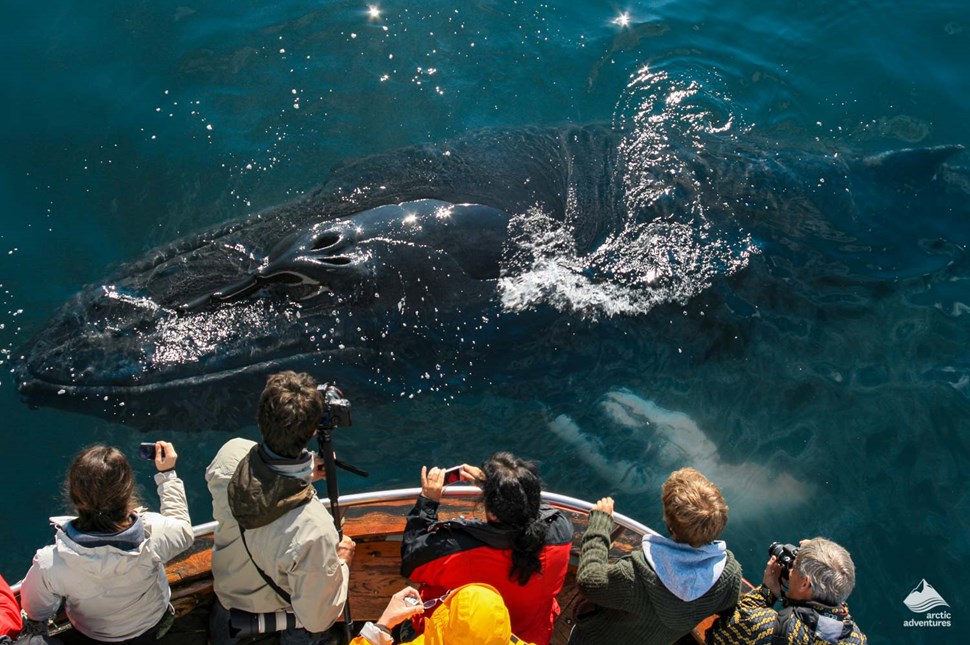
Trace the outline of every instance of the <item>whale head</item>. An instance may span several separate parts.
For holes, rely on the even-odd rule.
[[[292,218],[258,217],[152,251],[146,257],[124,266],[103,282],[85,287],[58,310],[44,329],[20,351],[14,370],[20,392],[29,404],[76,409],[143,427],[205,427],[250,418],[264,375],[286,368],[312,370],[323,380],[394,382],[396,372],[430,368],[410,361],[432,337],[438,354],[472,336],[461,311],[481,313],[495,295],[509,216],[489,206],[423,200],[375,207],[346,217],[292,224]],[[424,362],[437,367],[441,379],[450,377],[439,356]]]

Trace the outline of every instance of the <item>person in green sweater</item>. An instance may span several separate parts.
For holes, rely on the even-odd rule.
[[[667,645],[687,634],[702,619],[732,607],[738,600],[742,578],[741,567],[724,542],[717,539],[727,523],[728,508],[718,487],[693,468],[683,468],[671,474],[661,488],[664,518],[670,538],[654,533],[644,536],[641,548],[611,564],[608,560],[612,534],[614,502],[612,498],[603,498],[593,505],[583,543],[576,581],[586,601],[578,612],[569,645],[578,645],[620,642],[628,644]]]

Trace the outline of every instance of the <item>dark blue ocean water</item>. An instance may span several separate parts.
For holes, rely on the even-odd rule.
[[[964,2],[540,2],[382,2],[375,17],[364,2],[184,2],[5,3],[0,44],[0,400],[3,493],[0,570],[16,581],[50,535],[44,519],[63,510],[59,489],[67,460],[82,445],[102,440],[135,454],[138,432],[94,417],[23,406],[9,374],[10,359],[63,301],[122,261],[185,234],[295,198],[325,179],[333,164],[402,146],[441,141],[483,127],[603,122],[671,134],[704,133],[812,154],[862,155],[915,146],[970,144],[970,5]],[[723,486],[733,513],[725,537],[754,582],[760,581],[769,542],[824,535],[848,547],[859,569],[850,608],[873,642],[937,643],[965,639],[970,612],[961,570],[970,559],[970,436],[968,209],[959,197],[943,202],[919,191],[905,209],[884,198],[884,216],[867,223],[850,261],[837,254],[832,236],[811,237],[819,222],[790,222],[789,241],[805,234],[809,268],[775,260],[767,237],[715,241],[757,249],[749,264],[734,254],[695,257],[700,275],[655,304],[600,284],[564,283],[560,273],[537,270],[516,286],[520,303],[552,292],[564,316],[549,328],[563,349],[521,338],[495,351],[489,365],[516,366],[490,375],[493,384],[525,373],[533,379],[520,387],[451,387],[435,392],[407,382],[355,407],[355,425],[336,437],[338,453],[372,472],[370,481],[344,477],[344,491],[415,485],[420,465],[477,462],[499,447],[538,460],[549,489],[593,500],[612,493],[621,512],[660,527],[659,486],[668,471],[693,464]],[[227,434],[168,432],[161,437],[176,442],[195,522],[211,518],[202,471]],[[906,595],[925,578],[949,604],[952,628],[907,628]],[[626,140],[629,152],[649,158],[657,139]],[[613,268],[631,259],[621,239],[611,247]],[[148,469],[139,464],[148,500],[153,500]],[[970,165],[965,151],[951,163]]]

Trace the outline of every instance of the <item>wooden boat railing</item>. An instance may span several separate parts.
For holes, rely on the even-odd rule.
[[[342,495],[339,500],[344,532],[358,542],[351,575],[350,602],[355,622],[379,617],[391,595],[409,582],[400,575],[400,550],[407,514],[420,492],[420,487]],[[166,568],[172,592],[172,603],[180,618],[207,607],[212,599],[211,552],[216,521],[193,526],[195,542],[188,550],[168,563]],[[543,491],[543,501],[567,513],[574,525],[574,544],[567,577],[558,599],[562,609],[553,638],[553,644],[565,643],[572,626],[572,612],[580,595],[574,581],[581,542],[592,504],[584,500]],[[481,489],[471,486],[450,486],[444,489],[439,515],[441,519],[480,514]],[[618,512],[613,515],[617,526],[610,557],[620,557],[640,547],[643,535],[654,532],[647,526]],[[713,617],[700,625],[686,642],[701,642]],[[60,616],[52,632],[70,630],[70,624]],[[171,642],[188,642],[192,639],[165,638]],[[178,620],[171,636],[178,637]],[[19,594],[19,583],[12,588]]]

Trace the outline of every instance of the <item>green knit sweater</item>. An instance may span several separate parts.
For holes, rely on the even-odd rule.
[[[610,514],[594,511],[590,516],[588,528],[583,538],[582,552],[577,575],[578,586],[587,600],[599,607],[579,618],[569,641],[569,645],[593,645],[609,643],[656,645],[669,645],[688,633],[703,618],[733,606],[738,600],[741,582],[741,567],[729,550],[723,572],[712,588],[698,599],[686,602],[673,595],[663,584],[645,558],[642,549],[609,564],[610,535],[615,525]]]

